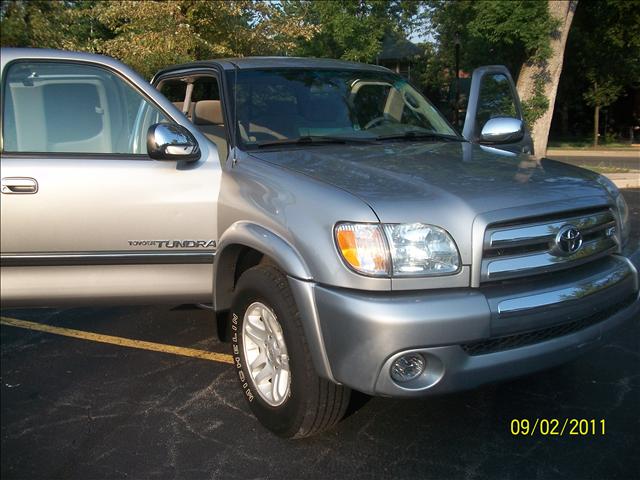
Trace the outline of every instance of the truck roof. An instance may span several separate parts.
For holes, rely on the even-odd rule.
[[[218,66],[225,70],[244,69],[297,68],[351,70],[364,70],[384,72],[390,72],[386,67],[349,61],[319,58],[288,57],[278,56],[254,56],[252,57],[211,59],[164,67],[158,74],[177,69],[185,68]],[[50,49],[26,48],[2,48],[2,69],[8,63],[15,60],[25,59],[87,61],[105,65],[118,69],[122,69],[123,63],[110,57],[84,52],[67,51]]]
[[[113,67],[121,63],[113,58],[91,53],[39,48],[24,48],[2,47],[0,51],[1,62],[3,69],[6,64],[16,60],[56,60],[87,61],[95,63],[107,65]]]
[[[383,72],[391,72],[387,68],[380,66],[355,62],[339,60],[319,58],[289,57],[273,56],[253,56],[255,57],[227,58],[206,60],[168,66],[156,73],[152,81],[153,82],[160,76],[172,71],[202,67],[211,67],[215,66],[226,71],[236,70],[267,69],[300,68],[305,69],[342,70],[355,70],[360,71],[365,70]]]
[[[254,57],[231,58],[213,59],[188,63],[178,66],[188,67],[209,65],[214,63],[219,65],[226,70],[230,70],[235,68],[242,69],[283,68],[307,68],[340,69],[369,70],[378,71],[389,71],[384,67],[374,65],[348,61],[322,58],[291,57],[277,56],[252,56]],[[179,65],[167,68],[172,69]]]

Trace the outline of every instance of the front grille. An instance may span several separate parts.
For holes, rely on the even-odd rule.
[[[635,293],[625,300],[615,305],[588,317],[578,320],[536,330],[505,336],[497,337],[461,345],[462,349],[469,355],[474,356],[498,352],[538,343],[555,338],[571,334],[603,321],[635,302],[636,295]]]
[[[536,218],[518,222],[514,221],[490,225],[485,232],[480,277],[481,283],[491,282],[534,275],[564,269],[595,260],[618,250],[618,244],[616,230],[616,220],[610,209],[601,209],[552,216],[546,219]],[[559,233],[567,226],[573,226],[580,234],[583,243],[575,253],[561,252],[556,242]]]

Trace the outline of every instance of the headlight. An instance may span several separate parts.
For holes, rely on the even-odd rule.
[[[423,276],[456,273],[459,269],[461,264],[458,250],[451,236],[444,230],[438,227],[419,223],[409,224],[363,224],[341,223],[336,226],[335,231],[336,243],[344,261],[352,268],[360,273],[375,276]]]
[[[416,223],[412,224],[383,225],[391,249],[392,271],[394,276],[428,275],[454,273],[459,269],[460,261],[458,250],[451,236],[441,228],[425,224]]]

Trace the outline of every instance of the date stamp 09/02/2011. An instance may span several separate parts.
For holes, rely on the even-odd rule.
[[[602,436],[606,435],[606,424],[605,419],[566,418],[562,419],[554,418],[517,419],[515,418],[510,421],[510,433],[515,436],[532,436],[536,435],[547,436]]]

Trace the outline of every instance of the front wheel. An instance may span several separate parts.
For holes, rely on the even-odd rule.
[[[287,438],[300,438],[309,436],[331,427],[342,418],[349,402],[350,390],[319,377],[314,369],[298,311],[285,275],[273,265],[259,265],[244,272],[238,281],[231,308],[231,331],[233,354],[238,378],[245,396],[254,414],[265,427],[280,436]]]

